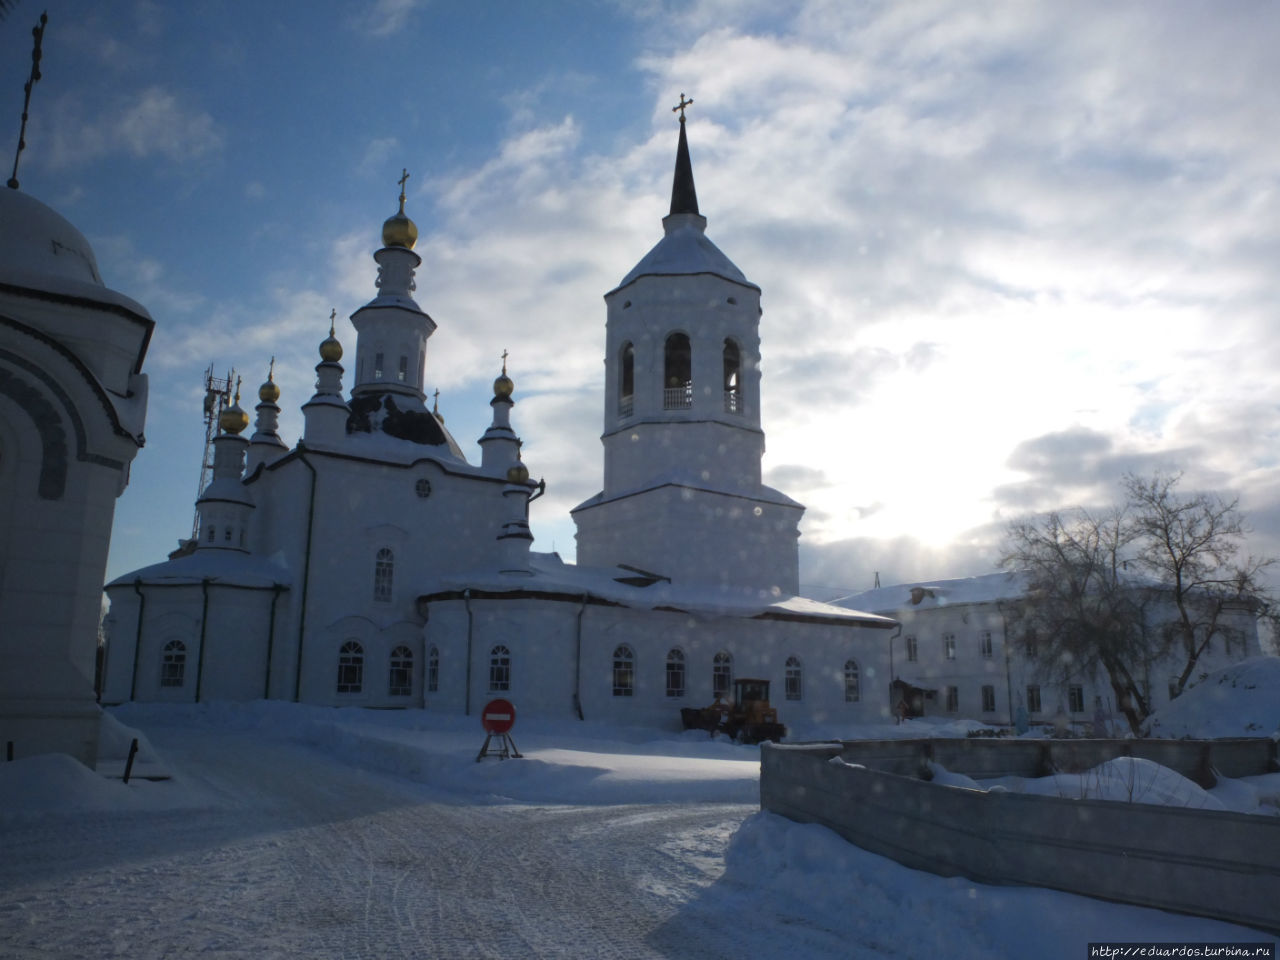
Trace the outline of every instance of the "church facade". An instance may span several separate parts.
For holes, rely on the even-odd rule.
[[[491,424],[480,439],[480,463],[470,463],[426,400],[427,346],[436,324],[414,299],[417,229],[403,209],[384,223],[374,299],[351,315],[358,336],[350,371],[332,328],[319,349],[316,393],[303,405],[304,433],[291,448],[277,434],[279,390],[269,377],[260,389],[253,432],[237,395],[220,414],[212,479],[199,498],[199,533],[184,554],[113,580],[103,701],[277,698],[325,705],[410,706],[474,713],[491,697],[506,697],[524,714],[674,724],[683,706],[704,706],[740,676],[770,679],[783,723],[878,720],[888,712],[888,619],[798,597],[798,524],[804,508],[761,480],[760,291],[709,239],[698,206],[682,116],[671,204],[661,240],[607,296],[602,491],[576,508],[577,564],[533,550],[527,510],[543,488],[529,479],[512,422],[515,386],[505,367],[494,382]]]

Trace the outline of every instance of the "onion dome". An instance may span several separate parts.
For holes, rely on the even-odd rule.
[[[399,211],[384,222],[382,230],[382,240],[385,247],[401,247],[412,250],[418,238],[418,229],[415,223],[406,215],[404,207],[406,198],[404,190],[404,185],[408,178],[407,170],[403,170],[400,182],[401,190],[399,197]]]
[[[518,461],[507,469],[507,479],[509,483],[516,484],[526,484],[529,478],[529,472],[526,466],[522,462]]]
[[[247,413],[239,406],[240,394],[239,390],[240,384],[238,379],[236,393],[232,404],[222,410],[219,416],[219,426],[222,431],[229,434],[238,435],[249,425],[250,419]]]
[[[319,353],[322,361],[336,363],[343,357],[343,348],[335,336],[334,323],[336,315],[336,309],[332,309],[330,318],[331,322],[329,335],[319,346]]]
[[[273,376],[274,358],[273,356],[269,369],[268,378],[260,387],[258,392],[259,400],[265,403],[273,403],[277,402],[280,396],[280,388],[274,383]]]
[[[507,374],[507,366],[506,361],[508,354],[504,349],[502,372],[499,377],[494,380],[493,385],[494,395],[495,399],[508,399],[512,395],[514,388],[514,382]]]

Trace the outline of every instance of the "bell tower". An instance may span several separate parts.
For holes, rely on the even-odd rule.
[[[683,112],[693,102],[680,95],[679,132],[670,209],[663,221],[664,236],[606,297],[606,329],[603,492],[575,508],[579,562],[589,565],[627,564],[690,581],[757,586],[795,594],[798,588],[798,522],[804,507],[760,482],[764,439],[760,416],[760,291],[705,235],[707,221],[699,211]]]

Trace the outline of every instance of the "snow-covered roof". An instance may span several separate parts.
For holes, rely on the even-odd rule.
[[[705,236],[705,218],[695,214],[682,213],[669,215],[663,220],[665,235],[622,280],[613,293],[643,276],[658,276],[711,274],[758,290],[755,284],[750,283],[738,267]]]
[[[85,299],[122,308],[150,321],[148,311],[134,300],[106,287],[101,279],[93,250],[82,233],[62,216],[38,200],[16,189],[0,189],[0,283],[33,291]]]
[[[1025,583],[1019,575],[1000,572],[976,577],[897,584],[855,594],[832,601],[837,606],[882,612],[889,612],[913,608],[926,608],[962,604],[993,603],[997,601],[1021,597],[1025,592]]]
[[[268,588],[278,585],[288,587],[292,582],[292,575],[284,563],[232,550],[204,548],[190,554],[132,571],[108,583],[106,587],[127,586],[139,580],[147,584],[161,584],[176,585],[197,584],[205,580],[218,584],[254,588]]]
[[[466,572],[440,578],[423,592],[426,598],[450,596],[469,590],[481,594],[536,594],[585,597],[610,604],[637,609],[670,610],[695,614],[752,619],[777,619],[888,628],[897,627],[897,620],[801,597],[750,588],[735,588],[710,585],[673,584],[668,579],[621,567],[594,568],[565,563],[557,554],[530,554],[530,573]]]

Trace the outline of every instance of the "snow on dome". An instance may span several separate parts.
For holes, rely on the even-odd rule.
[[[695,214],[673,214],[663,219],[665,235],[624,278],[615,290],[623,288],[642,276],[657,276],[711,274],[758,290],[715,244],[705,236],[705,219]]]
[[[38,200],[16,189],[0,189],[0,283],[30,290],[82,298],[123,308],[138,317],[150,320],[149,312],[134,300],[105,286],[99,273],[95,255],[85,236],[65,218]]]
[[[25,274],[32,278],[68,279],[102,285],[94,254],[86,238],[68,221],[49,207],[30,196],[14,189],[0,190],[0,278],[9,281],[11,273]],[[12,281],[23,286],[36,286],[30,282],[21,282],[21,277],[14,277]]]

